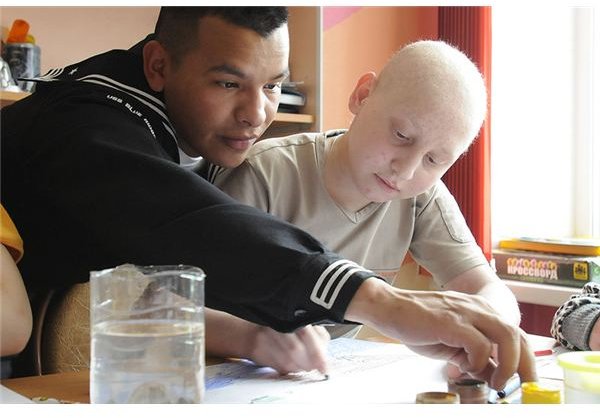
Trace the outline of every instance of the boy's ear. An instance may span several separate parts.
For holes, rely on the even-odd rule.
[[[350,96],[349,101],[349,109],[352,113],[352,114],[356,115],[361,107],[364,101],[371,93],[375,85],[376,78],[376,74],[373,72],[369,72],[362,75],[359,79],[353,91]]]
[[[152,40],[145,45],[143,51],[143,57],[144,73],[147,81],[152,90],[159,92],[163,90],[165,83],[165,68],[167,63],[168,55],[164,47],[157,40]]]

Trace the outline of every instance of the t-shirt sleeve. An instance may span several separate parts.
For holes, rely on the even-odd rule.
[[[269,196],[269,192],[264,179],[253,167],[247,160],[239,166],[235,168],[222,170],[215,178],[214,184],[230,196],[240,202],[262,210],[266,212],[270,212]]]
[[[17,262],[22,258],[24,250],[22,239],[15,225],[3,206],[0,205],[0,242],[5,245],[15,262]]]
[[[476,242],[453,196],[442,182],[438,181],[431,189],[416,198],[416,218],[414,235],[410,248],[411,253],[415,260],[432,274],[436,282],[441,286],[445,284],[451,279],[462,273],[480,265],[485,265],[487,261],[481,249]]]

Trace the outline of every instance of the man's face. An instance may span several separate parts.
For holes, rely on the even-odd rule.
[[[202,156],[212,163],[225,167],[233,167],[242,163],[252,145],[264,132],[274,119],[279,101],[281,83],[288,73],[289,44],[287,26],[282,26],[265,39],[252,30],[240,27],[212,15],[201,19],[198,32],[198,46],[184,56],[177,67],[170,62],[171,71],[165,71],[164,95],[169,116],[177,132],[181,148],[190,156]]]

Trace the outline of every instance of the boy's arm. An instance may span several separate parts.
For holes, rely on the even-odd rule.
[[[514,295],[511,291],[493,271],[488,264],[478,266],[458,275],[451,279],[444,285],[444,289],[482,296],[497,311],[500,316],[511,324],[518,326],[521,320],[519,307],[516,299]]]

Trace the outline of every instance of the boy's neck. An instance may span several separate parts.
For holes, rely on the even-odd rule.
[[[332,143],[326,155],[323,170],[323,182],[327,191],[336,204],[349,212],[357,212],[371,203],[360,194],[354,183],[349,169],[348,156],[348,142],[350,131],[330,140],[334,142]]]

